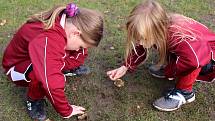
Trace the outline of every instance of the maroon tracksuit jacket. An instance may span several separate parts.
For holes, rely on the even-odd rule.
[[[84,60],[87,55],[87,50],[85,49],[77,51],[66,51],[65,48],[67,40],[65,31],[60,23],[60,16],[56,21],[54,27],[50,29],[45,31],[41,23],[40,22],[30,23],[25,23],[18,31],[10,42],[6,49],[4,53],[3,60],[2,64],[4,69],[7,74],[15,83],[19,85],[23,85],[23,80],[28,83],[24,85],[29,87],[28,96],[32,99],[40,99],[46,96],[52,104],[58,113],[65,118],[70,118],[72,111],[72,109],[65,95],[64,90],[66,79],[62,72],[63,70],[67,70],[75,68],[79,66],[84,63]],[[31,64],[33,67],[33,71],[29,75],[30,81],[23,76]]]
[[[169,59],[168,62],[169,62],[165,69],[165,73],[166,77],[173,78],[178,78],[178,81],[176,87],[185,90],[192,90],[192,86],[196,79],[209,82],[215,80],[215,71],[204,76],[200,76],[199,73],[202,67],[207,64],[212,60],[215,60],[215,34],[202,24],[192,19],[179,15],[175,15],[171,18],[178,21],[172,23],[168,29],[167,50],[167,54]],[[127,65],[125,64],[129,69],[134,70],[139,64],[145,60],[147,52],[147,50],[140,45],[139,45],[135,47],[137,52],[133,51],[132,54],[127,59]]]

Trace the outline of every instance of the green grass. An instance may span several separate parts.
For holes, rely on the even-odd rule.
[[[184,106],[180,109],[174,112],[161,112],[154,109],[151,104],[156,99],[161,96],[163,91],[170,87],[174,86],[174,82],[152,78],[147,71],[147,66],[155,60],[156,56],[151,56],[145,64],[140,66],[136,72],[129,74],[122,78],[126,81],[124,87],[120,88],[116,88],[106,75],[106,71],[117,67],[122,63],[120,62],[123,58],[124,48],[124,43],[126,36],[126,32],[120,27],[125,24],[127,16],[131,10],[140,0],[85,0],[83,1],[75,0],[80,6],[99,10],[104,13],[105,21],[105,35],[99,47],[94,49],[90,50],[90,56],[86,62],[87,65],[90,66],[93,72],[89,76],[69,78],[68,79],[66,87],[66,93],[71,103],[76,105],[80,105],[86,108],[89,115],[88,121],[202,121],[215,120],[215,87],[214,89],[215,84],[204,84],[196,83],[194,87],[196,91],[196,102]],[[7,23],[3,26],[0,26],[0,59],[2,59],[2,54],[5,47],[18,27],[25,21],[28,16],[36,12],[50,8],[54,5],[61,4],[69,2],[69,0],[0,0],[0,20],[6,19]],[[0,67],[0,121],[29,121],[31,120],[26,113],[24,105],[25,89],[17,87],[7,80],[3,73],[3,69]],[[215,10],[214,12],[215,2],[212,0],[159,0],[168,11],[180,13],[193,18],[205,24],[212,29],[215,30]],[[63,120],[55,111],[49,103],[47,111],[49,118],[55,121],[59,121]],[[76,121],[75,117],[71,118],[64,121]],[[115,49],[113,50],[109,49],[112,45]]]

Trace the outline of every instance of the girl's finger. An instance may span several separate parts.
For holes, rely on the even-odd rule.
[[[112,71],[108,71],[107,74],[108,76],[111,75]]]
[[[120,75],[116,74],[113,79],[114,80],[118,79],[120,77],[118,76]]]
[[[112,80],[114,80],[110,74],[109,78]]]
[[[113,79],[115,80],[121,77],[121,73],[118,71],[115,75]]]
[[[84,114],[84,111],[79,110],[78,109],[77,114]]]
[[[84,112],[80,110],[74,110],[72,113],[72,115],[84,114]]]
[[[114,71],[111,76],[113,78],[116,76],[117,72],[118,71]]]
[[[86,110],[86,109],[80,106],[72,105],[72,107],[77,109],[78,110],[84,110],[82,111]]]
[[[77,109],[84,111],[87,110],[85,108],[81,107],[77,107]]]

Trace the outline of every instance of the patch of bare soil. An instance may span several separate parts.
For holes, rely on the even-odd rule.
[[[208,22],[213,24],[215,27],[215,13],[213,14],[209,14],[202,16],[203,19]]]
[[[210,114],[211,119],[209,120],[214,121],[215,119],[215,111],[212,111]]]
[[[1,61],[0,62],[2,62],[3,50],[4,52],[5,46],[6,45],[0,44],[0,55],[1,53],[0,58]],[[0,65],[0,76],[3,75],[4,72],[2,67],[2,63]]]

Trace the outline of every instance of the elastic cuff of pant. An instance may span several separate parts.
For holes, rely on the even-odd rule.
[[[44,95],[43,97],[33,97],[29,95],[27,95],[27,99],[30,99],[32,101],[44,99]]]
[[[192,92],[194,90],[191,88],[181,88],[176,86],[176,89],[189,92]]]

